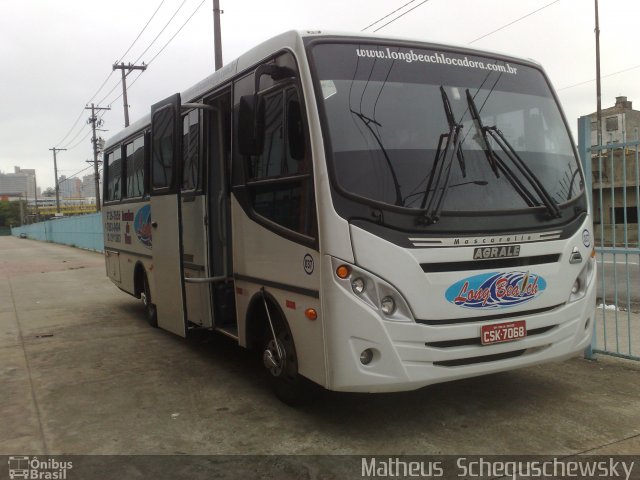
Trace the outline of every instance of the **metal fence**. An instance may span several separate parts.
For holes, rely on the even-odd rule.
[[[91,214],[66,217],[13,228],[11,231],[12,235],[17,236],[24,234],[27,238],[55,243],[63,244],[96,251],[103,251],[103,230],[101,213]]]
[[[598,265],[598,297],[593,341],[585,356],[590,358],[599,353],[640,361],[640,250],[638,242],[640,235],[640,168],[639,161],[640,143],[636,130],[631,141],[624,132],[617,131],[621,138],[604,138],[603,142],[609,140],[605,145],[591,146],[591,118],[582,116],[578,121],[579,133],[579,150],[586,177],[586,188],[591,196],[594,222],[594,234]]]

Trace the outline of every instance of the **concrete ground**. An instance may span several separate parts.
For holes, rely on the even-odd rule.
[[[139,301],[119,291],[106,277],[102,254],[12,237],[0,238],[0,454],[290,454],[528,454],[640,454],[640,363],[599,356],[597,363],[579,359],[429,387],[416,392],[376,395],[326,393],[317,403],[297,411],[282,404],[267,389],[259,362],[227,338],[216,336],[187,341],[148,326]]]

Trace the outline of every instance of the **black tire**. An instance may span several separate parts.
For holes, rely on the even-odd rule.
[[[155,304],[153,304],[151,300],[152,300],[149,283],[145,272],[143,275],[143,290],[141,293],[141,297],[143,301],[145,308],[145,315],[148,322],[151,326],[155,328],[158,326],[157,319],[157,310]]]
[[[267,323],[262,350],[262,360],[268,379],[269,383],[277,398],[287,405],[297,407],[304,405],[312,401],[318,394],[318,387],[312,382],[298,374],[298,362],[293,338],[288,327],[284,321],[270,310],[277,340],[284,360],[281,363],[271,329]]]

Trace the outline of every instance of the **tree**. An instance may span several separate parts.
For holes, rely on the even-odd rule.
[[[0,201],[0,226],[18,226],[22,224],[20,214],[20,201]]]
[[[55,196],[55,189],[51,187],[46,188],[42,194],[42,196],[47,197],[51,197]]]

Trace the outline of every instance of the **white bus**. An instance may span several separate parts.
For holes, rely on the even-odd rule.
[[[150,114],[111,138],[105,148],[104,228],[106,264],[109,277],[120,289],[144,300],[149,322],[182,337],[201,328],[223,333],[247,348],[259,348],[277,395],[290,405],[305,399],[310,384],[337,391],[384,392],[416,389],[434,383],[497,372],[577,355],[590,343],[595,305],[595,268],[590,207],[580,163],[556,96],[540,64],[503,55],[403,39],[294,30],[266,41],[186,91],[152,105]]]

